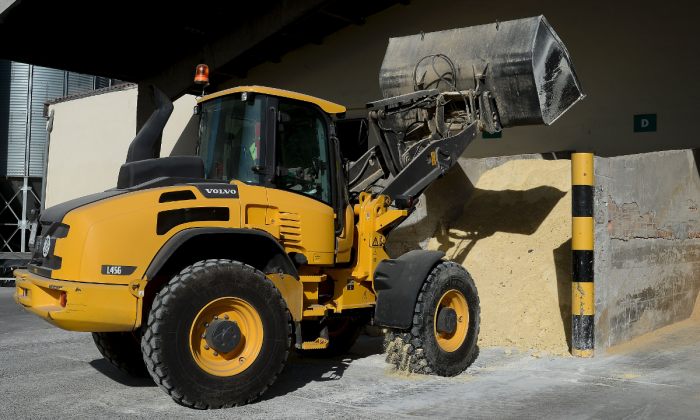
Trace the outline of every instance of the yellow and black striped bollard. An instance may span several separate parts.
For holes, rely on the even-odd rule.
[[[574,153],[571,158],[572,166],[572,355],[579,357],[593,357],[595,336],[594,321],[595,312],[594,297],[594,234],[593,211],[594,185],[594,155],[590,153]]]

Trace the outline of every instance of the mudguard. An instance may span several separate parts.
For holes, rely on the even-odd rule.
[[[445,256],[444,252],[438,251],[416,250],[407,253],[395,260],[391,259],[384,260],[379,263],[374,274],[374,287],[378,294],[374,321],[376,325],[389,328],[408,329],[412,324],[415,303],[424,281],[437,262]]]
[[[280,273],[290,275],[299,280],[299,275],[295,266],[288,255],[276,239],[267,232],[257,230],[237,228],[203,227],[186,229],[176,234],[164,244],[154,258],[146,271],[145,275],[148,280],[152,279],[164,269],[167,271],[167,265],[174,260],[176,265],[186,259],[192,259],[192,240],[202,240],[202,245],[193,247],[203,252],[201,256],[195,257],[193,263],[200,260],[214,258],[223,258],[236,260],[248,264],[265,273]]]

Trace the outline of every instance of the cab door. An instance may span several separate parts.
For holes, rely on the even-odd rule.
[[[333,265],[335,261],[336,239],[336,222],[334,205],[337,201],[335,168],[336,160],[333,145],[330,138],[329,127],[330,120],[317,106],[304,102],[279,98],[275,131],[275,141],[274,158],[275,175],[272,180],[273,187],[267,189],[269,208],[267,213],[268,223],[279,226],[280,240],[287,252],[300,252],[305,254],[310,265]]]

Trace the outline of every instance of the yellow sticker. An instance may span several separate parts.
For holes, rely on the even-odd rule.
[[[384,237],[380,235],[373,239],[371,247],[382,247],[384,242]]]
[[[434,151],[432,152],[431,153],[431,162],[432,166],[435,166],[436,164],[436,156]]]

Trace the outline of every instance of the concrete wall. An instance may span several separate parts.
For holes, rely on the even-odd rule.
[[[199,116],[194,115],[193,111],[196,104],[196,97],[193,95],[185,95],[174,102],[174,110],[163,132],[161,148],[161,156],[191,156],[195,154],[197,135],[199,120]]]
[[[119,168],[124,163],[127,149],[136,132],[136,114],[137,90],[135,86],[127,89],[56,103],[49,108],[54,111],[53,129],[50,135],[50,147],[47,171],[46,208],[85,195],[115,187]]]
[[[514,19],[544,14],[567,47],[588,97],[570,110],[550,127],[523,127],[506,129],[502,139],[478,139],[466,150],[465,157],[483,157],[566,150],[593,152],[602,157],[659,150],[694,148],[700,144],[695,122],[695,109],[700,97],[700,78],[696,77],[700,56],[692,51],[692,46],[700,44],[700,31],[695,30],[695,16],[689,12],[689,3],[673,0],[662,3],[646,0],[632,2],[594,0],[586,2],[564,2],[560,0],[499,0],[488,2],[456,0],[412,0],[409,6],[397,5],[368,18],[364,26],[351,26],[323,39],[322,46],[310,45],[283,56],[280,64],[266,63],[250,71],[246,80],[234,79],[218,88],[257,84],[299,91],[343,104],[349,108],[348,117],[365,116],[364,103],[381,98],[378,75],[389,37],[393,37]],[[633,114],[658,114],[658,132],[633,133]]]
[[[674,151],[595,159],[595,290],[596,312],[596,351],[600,353],[610,346],[620,344],[648,332],[685,319],[691,315],[700,287],[700,185],[697,157],[691,150]]]
[[[137,91],[135,87],[58,102],[49,107],[54,111],[54,124],[50,139],[49,159],[47,177],[46,208],[76,198],[115,187],[120,167],[125,161],[128,148],[136,133],[136,121]],[[161,156],[194,154],[198,120],[193,117],[194,97],[189,94],[175,101],[173,114],[164,131]]]

